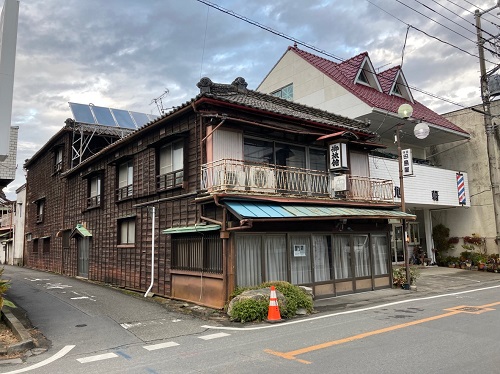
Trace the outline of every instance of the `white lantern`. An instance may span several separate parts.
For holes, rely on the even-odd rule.
[[[398,112],[399,117],[407,119],[405,118],[407,118],[411,117],[413,113],[413,109],[411,105],[405,103],[400,106],[399,105]]]
[[[421,122],[416,125],[414,129],[414,134],[416,138],[421,139],[425,139],[429,134],[430,130],[428,125],[426,124],[428,123]]]

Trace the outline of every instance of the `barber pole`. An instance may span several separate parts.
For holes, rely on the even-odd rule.
[[[459,204],[464,205],[466,204],[465,187],[464,179],[463,174],[459,173],[456,174],[457,186],[458,196]]]

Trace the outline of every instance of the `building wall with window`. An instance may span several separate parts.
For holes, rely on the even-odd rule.
[[[321,137],[347,129],[357,133],[363,146],[352,144],[352,150],[365,153],[357,156],[358,163],[368,163],[364,140],[375,137],[362,123],[246,89],[239,78],[230,85],[216,85],[203,79],[199,84],[201,94],[169,114],[112,143],[70,169],[63,154],[63,169],[53,173],[59,163],[57,149],[70,149],[72,138],[61,132],[27,163],[27,199],[29,203],[26,232],[30,239],[27,246],[27,265],[141,291],[148,289],[153,271],[153,293],[221,308],[234,287],[271,279],[312,286],[319,296],[327,296],[391,286],[391,267],[387,245],[389,234],[388,218],[396,206],[393,201],[354,199],[350,201],[331,193],[327,155],[328,145]],[[314,205],[312,216],[259,221],[263,216],[251,223],[227,207],[231,199],[248,202]],[[370,207],[380,210],[357,218],[338,211],[336,216],[327,216],[321,208],[344,205],[357,208]],[[226,161],[233,162],[241,185],[237,186]],[[43,220],[36,221],[39,204],[43,204]],[[206,165],[216,162],[224,166],[210,169]],[[151,270],[152,249],[155,261]],[[156,209],[152,222],[152,207]]]

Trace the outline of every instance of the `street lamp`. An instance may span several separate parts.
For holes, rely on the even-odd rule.
[[[401,206],[401,211],[405,213],[404,179],[403,176],[403,163],[401,151],[400,135],[400,131],[403,124],[399,123],[396,128],[396,136],[398,157],[399,173],[400,190]],[[402,222],[403,239],[402,237],[404,256],[406,275],[406,280],[409,290],[410,280],[411,280],[410,275],[409,259],[408,246],[406,239],[406,221],[403,217]],[[413,113],[413,108],[408,104],[402,104],[398,109],[398,115],[403,119],[408,119]]]
[[[405,202],[404,187],[403,164],[402,153],[400,139],[400,133],[403,123],[399,123],[396,127],[396,137],[398,157],[400,190],[401,204],[401,211],[406,213]],[[406,277],[408,288],[411,280],[410,273],[409,258],[407,236],[406,220],[402,217],[403,239],[403,246],[405,263]],[[414,129],[414,135],[419,139],[423,139],[427,137],[429,133],[429,126],[425,123],[418,123]],[[398,114],[400,118],[407,119],[411,117],[413,113],[413,109],[411,105],[404,103],[398,109]]]

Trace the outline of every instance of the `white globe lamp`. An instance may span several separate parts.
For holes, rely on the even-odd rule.
[[[424,139],[429,135],[430,129],[427,123],[421,122],[422,123],[418,123],[414,128],[414,134],[416,138],[420,139]]]

